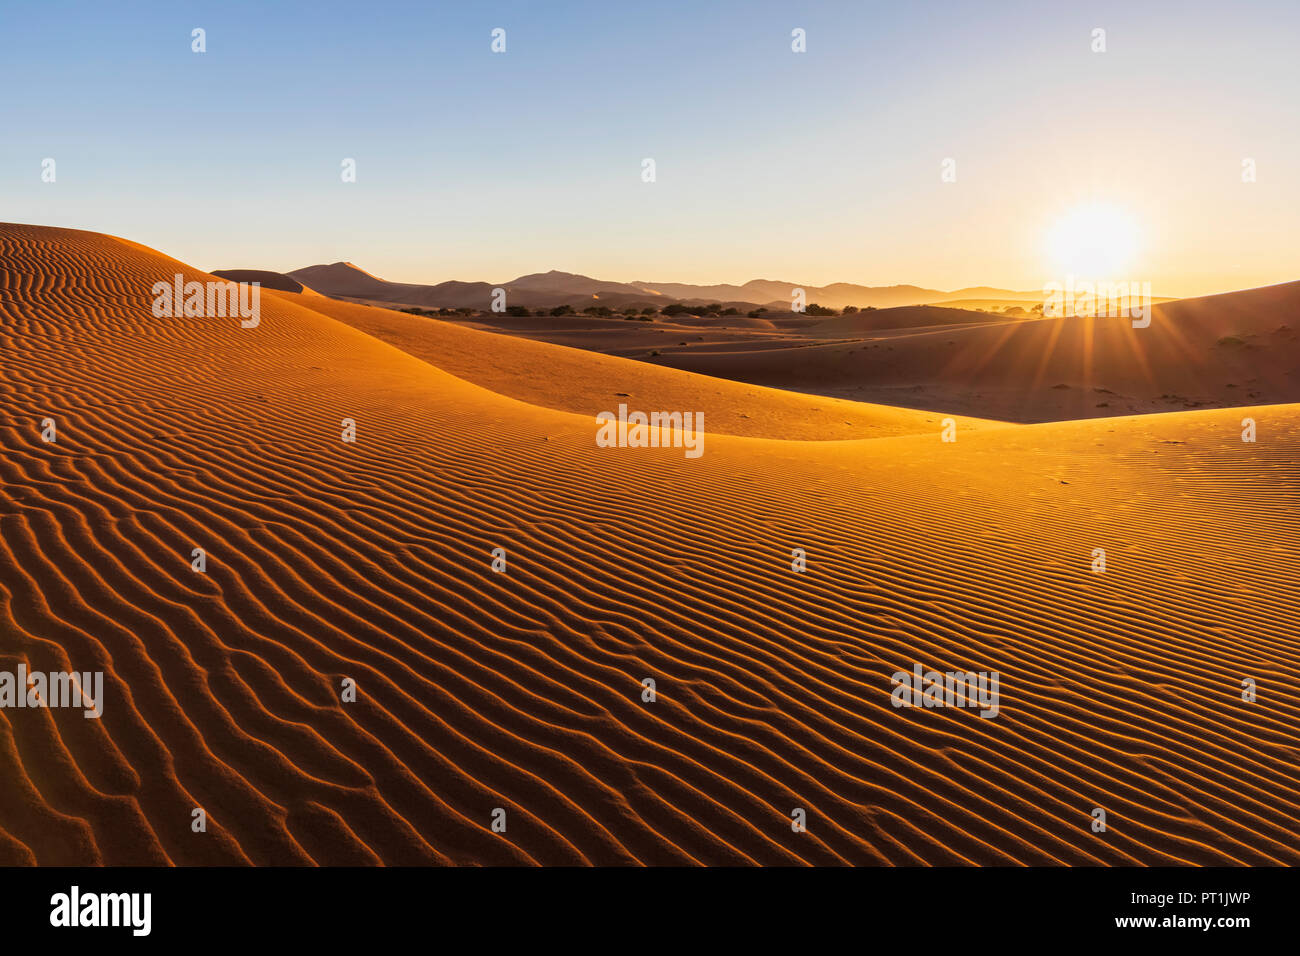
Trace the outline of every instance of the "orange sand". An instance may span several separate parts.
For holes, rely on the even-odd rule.
[[[0,710],[0,863],[1268,864],[1300,862],[1298,739],[1300,406],[1286,405],[1009,427],[961,422],[956,443],[940,443],[936,415],[837,402],[847,441],[810,441],[830,403],[451,326],[420,336],[405,316],[267,290],[258,329],[227,319],[154,319],[149,288],[158,279],[211,277],[138,245],[86,232],[0,225],[0,669],[105,670],[106,705],[99,721],[68,710]],[[893,710],[890,674],[913,664],[1001,673],[1001,715],[984,721],[968,710]],[[705,412],[707,451],[596,448],[592,414],[618,402]],[[1029,348],[1010,353],[1028,381],[1038,374]],[[1244,416],[1258,420],[1259,442],[1239,441]],[[808,572],[789,570],[793,546],[808,549]],[[191,548],[208,550],[207,574],[190,571]],[[1090,811],[1106,808],[1110,831],[1092,834]],[[1089,572],[1094,547],[1108,552],[1107,574]],[[1259,701],[1242,703],[1241,678],[1258,681]],[[358,442],[340,442],[341,419],[356,419]],[[342,678],[357,680],[358,701],[340,703]],[[494,547],[508,550],[508,572],[489,570]],[[58,443],[40,441],[44,417],[57,419]],[[793,807],[807,809],[808,832],[791,832]],[[208,832],[191,832],[192,808],[207,810]],[[508,810],[507,833],[489,829],[496,807]],[[657,702],[641,702],[644,677],[657,681]]]

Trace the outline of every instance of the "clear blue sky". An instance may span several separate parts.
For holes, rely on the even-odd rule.
[[[749,278],[1038,288],[1050,277],[1043,236],[1078,204],[1103,201],[1130,212],[1142,235],[1131,278],[1154,278],[1159,294],[1191,294],[1299,278],[1300,150],[1300,1],[1184,2],[541,2],[10,2],[0,5],[0,219],[92,229],[132,238],[198,266],[287,269],[342,258],[396,280],[504,279],[554,268],[622,280],[742,282]],[[494,26],[508,31],[505,55],[488,49]],[[344,157],[357,159],[358,183],[339,181]],[[940,162],[957,159],[958,182],[940,183]],[[807,30],[808,53],[791,53],[790,31]],[[1092,28],[1107,29],[1107,53],[1089,50]],[[658,182],[640,182],[642,158],[656,159]],[[1256,159],[1259,182],[1240,182],[1244,157]],[[207,53],[190,52],[194,27],[207,30]],[[57,183],[41,183],[41,160],[57,161]]]

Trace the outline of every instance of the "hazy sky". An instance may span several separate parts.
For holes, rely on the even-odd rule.
[[[390,280],[435,282],[450,278],[497,281],[552,268],[621,280],[740,282],[757,277],[807,282],[913,283],[945,289],[981,284],[1037,290],[1070,267],[1052,238],[1080,206],[1111,209],[1100,223],[1127,222],[1133,251],[1118,278],[1152,281],[1156,294],[1187,295],[1300,279],[1300,1],[1239,2],[706,2],[221,2],[0,3],[0,220],[89,228],[139,241],[202,268],[282,269],[346,259]],[[490,52],[492,28],[506,29],[507,53]],[[206,29],[207,53],[191,53],[191,29]],[[807,53],[791,52],[792,29],[806,29]],[[357,183],[341,182],[342,159],[356,159]],[[57,182],[41,182],[41,161],[56,159]],[[1105,28],[1107,52],[1092,53],[1092,30]],[[657,182],[642,182],[642,159],[655,159]],[[956,160],[956,182],[941,182],[943,159]],[[1257,182],[1242,183],[1244,158],[1255,160]]]

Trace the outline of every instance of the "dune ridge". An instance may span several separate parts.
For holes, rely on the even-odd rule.
[[[1300,861],[1300,776],[1295,693],[1300,405],[960,431],[953,445],[923,433],[834,442],[709,433],[707,454],[692,462],[673,449],[597,450],[590,416],[543,407],[483,386],[502,379],[487,343],[477,379],[438,368],[435,354],[413,356],[287,294],[266,293],[257,330],[230,320],[154,319],[148,286],[176,271],[203,282],[209,276],[134,243],[69,230],[0,225],[0,471],[0,659],[48,669],[104,669],[108,699],[99,722],[57,710],[0,711],[0,864],[1294,864]],[[938,669],[993,669],[1002,673],[1002,714],[990,721],[962,711],[892,709],[889,675],[915,662]],[[1258,419],[1259,443],[1238,440],[1243,415]],[[1111,831],[1090,833],[1090,811],[1105,806]],[[1092,547],[1109,553],[1107,574],[1089,573]],[[789,570],[794,546],[808,549],[808,573]],[[1259,681],[1259,703],[1239,700],[1245,676]],[[208,551],[206,575],[189,569],[193,546]],[[492,548],[507,548],[508,572],[490,571]],[[357,702],[339,702],[342,678],[358,681]],[[58,443],[39,440],[44,417],[58,421]],[[808,810],[808,832],[791,832],[793,807]],[[357,421],[358,442],[339,441],[341,419]],[[190,831],[192,808],[208,811],[207,833]],[[641,702],[642,678],[656,678],[658,701]],[[507,832],[489,830],[496,807],[508,811]],[[698,379],[707,417],[712,380]]]

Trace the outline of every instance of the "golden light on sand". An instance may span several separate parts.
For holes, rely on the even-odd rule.
[[[1300,865],[1300,782],[1277,729],[1300,725],[1300,703],[1272,675],[1300,670],[1300,618],[1300,515],[1293,503],[1300,444],[1300,282],[1160,305],[1150,326],[905,304],[831,315],[659,315],[643,323],[580,315],[493,313],[486,288],[470,323],[397,310],[398,301],[333,299],[322,287],[383,291],[387,284],[343,264],[305,269],[312,283],[263,271],[256,323],[155,307],[159,279],[225,280],[130,240],[63,228],[0,223],[0,765],[0,865],[729,865]],[[101,720],[12,706],[31,675],[102,672]],[[613,442],[597,410],[694,414],[693,449]],[[980,714],[895,709],[960,670],[972,680]],[[1079,219],[1108,249],[1119,220]],[[1092,808],[1118,810],[1112,833],[1088,830]],[[1173,798],[1199,809],[1193,823],[1168,813]],[[203,839],[186,824],[204,808]],[[499,802],[511,829],[493,832]]]
[[[1075,207],[1058,220],[1048,233],[1047,247],[1053,270],[1094,281],[1119,279],[1133,264],[1138,249],[1139,231],[1135,218],[1125,210],[1112,204],[1095,202]]]

